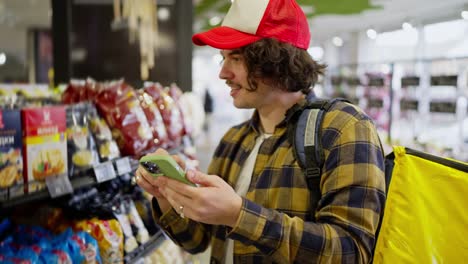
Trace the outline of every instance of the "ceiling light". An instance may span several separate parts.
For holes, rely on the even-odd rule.
[[[5,53],[4,53],[0,53],[0,66],[5,64],[6,62],[6,58],[7,60],[6,55]]]
[[[337,36],[333,38],[332,41],[335,46],[339,47],[343,46],[343,39],[339,37],[337,37]]]
[[[373,29],[368,29],[367,32],[367,36],[371,39],[376,39],[377,37],[377,31]]]
[[[209,20],[209,24],[212,26],[215,26],[219,24],[222,20],[219,16],[215,16],[213,17]]]
[[[409,30],[413,29],[413,28],[412,24],[408,22],[404,22],[402,25],[403,30]]]
[[[167,21],[170,17],[170,12],[168,8],[164,7],[160,7],[157,12],[157,17],[158,15],[159,20],[163,21]]]
[[[464,10],[466,11],[462,11],[461,14],[462,18],[466,20],[468,20],[468,11]]]

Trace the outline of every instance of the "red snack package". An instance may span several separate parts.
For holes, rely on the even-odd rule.
[[[79,103],[77,102],[92,101],[96,97],[97,93],[101,90],[101,86],[97,82],[90,78],[84,80],[72,79],[65,90],[62,95],[62,102],[66,104]]]
[[[184,130],[184,135],[188,136],[192,135],[193,127],[193,125],[188,118],[189,114],[187,113],[188,109],[182,104],[182,100],[180,100],[183,94],[182,90],[174,83],[170,85],[169,91],[169,95],[173,98],[177,105],[181,113]]]
[[[162,116],[166,129],[168,133],[169,140],[169,147],[174,148],[180,146],[182,143],[182,137],[184,134],[184,127],[182,114],[176,103],[170,95],[164,89],[159,83],[146,83],[145,86],[144,91],[150,95],[158,107]]]
[[[141,106],[150,125],[151,129],[153,133],[153,140],[149,142],[148,151],[153,152],[158,148],[167,148],[169,143],[169,139],[164,122],[158,107],[151,96],[142,90],[137,91],[139,101]]]
[[[145,115],[139,103],[135,90],[130,86],[121,81],[109,83],[96,97],[95,103],[101,116],[103,116],[111,129],[113,137],[116,140],[123,155],[138,156],[144,154],[143,152],[147,147],[153,135]]]

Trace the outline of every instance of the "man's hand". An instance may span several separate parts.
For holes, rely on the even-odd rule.
[[[207,175],[197,171],[189,170],[186,177],[193,183],[198,184],[197,188],[166,177],[158,177],[156,180],[156,185],[159,186],[159,191],[180,214],[179,208],[183,207],[183,214],[190,219],[204,223],[218,225],[224,225],[234,227],[238,218],[242,204],[242,199],[234,190],[234,189],[221,178],[215,175]]]
[[[167,200],[160,192],[160,187],[157,182],[155,177],[151,175],[141,166],[139,166],[135,174],[136,176],[136,181],[139,186],[144,190],[155,197],[156,197],[160,208],[162,212],[165,212],[171,208],[171,204]],[[185,168],[184,161],[180,157],[173,155],[174,160],[178,163],[181,168]],[[169,153],[163,149],[159,149],[153,153],[148,155],[169,155]]]

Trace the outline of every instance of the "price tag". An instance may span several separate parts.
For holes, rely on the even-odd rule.
[[[68,175],[64,174],[61,175],[53,176],[46,177],[45,179],[48,190],[51,197],[53,198],[61,196],[68,194],[73,193],[73,188],[70,181],[68,177]]]
[[[110,180],[116,177],[116,174],[113,166],[111,162],[109,161],[100,164],[94,167],[94,172],[98,183]]]
[[[129,158],[127,157],[123,158],[121,158],[116,160],[116,164],[117,170],[118,175],[121,175],[132,172],[132,169]]]

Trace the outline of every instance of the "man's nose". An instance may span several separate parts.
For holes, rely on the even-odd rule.
[[[219,73],[219,78],[225,80],[229,80],[233,78],[234,76],[233,72],[224,64],[223,64]]]

